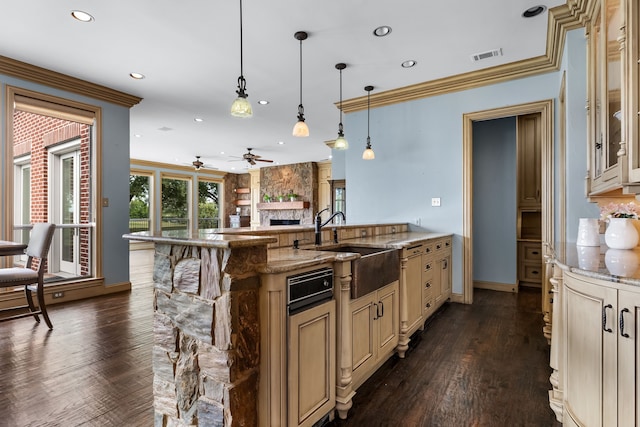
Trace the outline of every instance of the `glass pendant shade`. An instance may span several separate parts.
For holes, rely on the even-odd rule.
[[[375,159],[375,154],[371,147],[370,141],[370,137],[368,135],[367,140],[367,144],[362,156],[363,160],[371,160]]]
[[[235,117],[246,118],[252,117],[253,113],[252,111],[252,107],[250,103],[246,97],[238,96],[231,106],[231,115]]]
[[[299,120],[294,126],[293,130],[292,135],[298,137],[305,137],[309,136],[309,129],[307,125],[304,120]]]
[[[335,141],[333,147],[334,149],[339,150],[344,150],[348,149],[348,142],[343,136],[339,136]]]
[[[365,160],[371,160],[375,159],[375,155],[374,151],[370,148],[366,148],[363,154],[362,158]]]

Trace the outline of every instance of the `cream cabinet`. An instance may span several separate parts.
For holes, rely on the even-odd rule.
[[[398,313],[399,303],[398,280],[386,286],[350,302],[352,351],[352,380],[354,389],[361,385],[374,371],[392,355],[398,342],[399,326],[399,317]]]
[[[327,208],[331,209],[332,205],[331,188],[332,170],[332,166],[331,162],[319,162],[318,165],[318,200],[317,211]]]
[[[451,260],[451,238],[435,241],[434,248],[434,264],[435,269],[434,273],[435,285],[434,283],[435,297],[435,302],[436,308],[440,307],[451,295],[451,270],[450,266]]]
[[[521,208],[529,208],[540,209],[542,201],[541,196],[542,175],[541,156],[542,126],[541,128],[542,117],[540,113],[535,114],[521,115],[517,117],[517,165],[518,169],[517,174],[518,177],[517,182],[518,206]]]
[[[635,426],[639,425],[638,386],[640,362],[639,341],[637,337],[640,318],[640,289],[565,272],[563,281],[562,310],[562,340],[561,347],[563,386],[563,423],[568,426]]]
[[[260,278],[260,379],[258,383],[258,404],[259,426],[278,427],[311,426],[333,410],[336,405],[336,343],[337,311],[335,299],[320,304],[292,315],[287,314],[287,276],[309,272],[325,267],[333,267],[332,263],[327,263],[280,273],[262,274]]]
[[[638,75],[638,61],[640,37],[638,23],[638,2],[629,0],[595,0],[593,10],[587,21],[589,77],[588,95],[589,125],[589,164],[588,187],[590,196],[619,195],[619,189],[624,193],[640,193],[640,158],[638,134],[639,120],[638,94],[640,83]]]
[[[401,261],[400,294],[401,301],[400,314],[400,336],[398,346],[398,353],[400,358],[404,358],[410,340],[410,336],[424,324],[422,286],[423,254],[426,246],[422,243],[417,243],[402,249]]]
[[[288,378],[288,385],[289,427],[300,426],[312,426],[334,408],[335,404],[336,324],[336,310],[335,299],[296,314],[289,317]]]

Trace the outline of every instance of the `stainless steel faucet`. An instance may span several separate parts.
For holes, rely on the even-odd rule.
[[[324,211],[328,211],[330,209],[326,208],[317,213],[315,216],[315,245],[321,245],[321,228],[333,220],[336,216],[341,215],[344,222],[346,222],[346,218],[343,212],[339,211],[333,213],[323,224],[321,219],[321,215]]]

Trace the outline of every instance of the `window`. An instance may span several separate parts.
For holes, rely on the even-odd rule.
[[[220,205],[219,200],[220,190],[220,186],[219,182],[204,180],[199,180],[198,185],[198,230],[206,229],[219,228],[220,224]]]
[[[161,211],[161,231],[176,230],[186,230],[190,229],[190,184],[191,182],[189,178],[177,177],[163,177],[162,181],[161,196],[162,200]]]
[[[10,112],[9,139],[13,144],[7,144],[6,155],[13,160],[13,172],[7,173],[5,185],[13,189],[14,208],[8,224],[13,230],[14,240],[28,242],[30,223],[47,222],[55,223],[57,227],[48,257],[48,270],[45,276],[46,281],[67,280],[78,278],[95,277],[102,273],[96,271],[95,226],[99,221],[95,200],[96,175],[94,156],[98,149],[96,134],[96,116],[99,109],[85,110],[86,105],[17,88],[8,88],[8,103],[14,107]]]
[[[132,173],[130,177],[129,226],[130,232],[148,231],[152,231],[151,220],[151,203],[150,199],[151,183],[151,175],[140,173]]]

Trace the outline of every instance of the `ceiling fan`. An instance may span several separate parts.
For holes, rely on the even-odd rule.
[[[248,152],[244,154],[243,154],[242,158],[239,158],[238,161],[240,160],[244,160],[248,162],[249,164],[254,165],[258,162],[267,162],[272,164],[273,160],[266,159],[262,159],[261,156],[254,154],[251,152],[252,148],[247,148]]]
[[[219,168],[216,168],[208,164],[203,163],[200,159],[201,159],[201,156],[195,155],[196,159],[192,162],[191,161],[191,166],[197,171],[204,169],[216,170]]]

